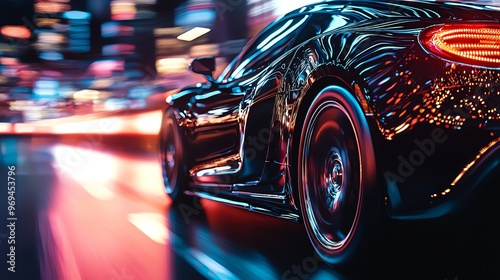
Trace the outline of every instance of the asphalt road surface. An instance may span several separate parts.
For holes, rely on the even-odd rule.
[[[411,224],[399,222],[387,223],[368,256],[368,264],[340,272],[317,260],[302,225],[293,223],[204,200],[192,205],[173,206],[164,193],[154,137],[92,137],[86,136],[56,137],[12,136],[0,135],[0,279],[95,280],[218,279],[477,279],[500,279],[500,259],[499,232],[495,227],[498,222],[498,196],[490,195],[476,204],[478,208],[459,219],[445,222],[431,222]]]

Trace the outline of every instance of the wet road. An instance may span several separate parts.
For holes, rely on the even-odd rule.
[[[171,279],[433,279],[500,279],[497,267],[500,262],[499,232],[492,225],[498,222],[496,196],[490,195],[491,201],[480,201],[481,208],[456,221],[412,224],[390,222],[374,244],[366,265],[345,271],[337,271],[317,261],[304,230],[300,225],[204,200],[192,205],[173,206],[163,192],[160,168],[156,156],[155,139],[101,137],[12,137],[1,135],[0,140],[0,279],[142,280]],[[11,195],[14,202],[8,210],[8,200]],[[8,167],[15,168],[9,177]]]

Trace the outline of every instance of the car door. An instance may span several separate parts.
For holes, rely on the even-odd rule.
[[[300,15],[286,18],[271,25],[250,41],[240,54],[232,61],[215,81],[212,86],[206,86],[190,100],[190,113],[195,115],[196,124],[190,139],[197,139],[192,142],[193,152],[199,155],[198,160],[199,165],[195,167],[192,174],[203,174],[195,178],[195,182],[203,184],[222,184],[255,185],[260,181],[266,158],[269,138],[264,136],[271,126],[275,98],[285,69],[276,63],[293,45],[296,36],[307,19],[308,15]],[[237,125],[237,132],[234,134],[234,125]]]
[[[299,14],[285,18],[263,31],[252,43],[248,49],[239,56],[231,69],[225,76],[229,81],[236,82],[243,87],[245,93],[241,101],[239,111],[241,140],[240,147],[240,153],[242,160],[242,166],[237,179],[239,186],[244,189],[248,186],[254,186],[261,183],[264,169],[268,155],[269,144],[272,139],[271,127],[276,120],[275,111],[276,96],[287,67],[286,53],[296,44],[295,40],[310,16]]]

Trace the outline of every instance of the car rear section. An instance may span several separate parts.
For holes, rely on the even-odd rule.
[[[359,23],[343,31],[344,49],[349,48],[349,52],[332,50],[333,57],[351,74],[355,73],[352,84],[359,87],[367,106],[366,114],[374,116],[375,124],[373,129],[379,131],[379,139],[376,139],[381,177],[387,188],[387,203],[391,215],[396,218],[407,219],[436,218],[463,209],[482,191],[495,186],[500,173],[500,15],[497,7],[446,2],[430,4],[408,3],[398,12],[406,14],[413,9],[415,15],[404,18],[398,16],[390,20],[382,18]],[[332,42],[342,35],[338,34],[326,39]]]
[[[378,112],[379,128],[386,141],[381,142],[387,152],[384,156],[387,160],[384,175],[388,188],[388,199],[393,216],[401,218],[429,218],[438,217],[460,209],[473,199],[480,189],[488,186],[500,172],[500,24],[493,22],[458,21],[432,25],[419,33],[418,42],[400,63],[407,66],[396,74],[412,91],[393,94],[389,99],[381,98],[377,100],[377,108],[386,108]]]
[[[319,14],[330,13],[334,19],[330,25],[339,25],[304,43],[295,53],[284,81],[284,87],[294,89],[299,77],[307,77],[306,87],[299,89],[297,105],[307,98],[307,94],[314,91],[315,84],[326,84],[338,81],[349,85],[363,107],[367,116],[372,120],[381,184],[387,188],[386,201],[391,216],[403,219],[414,219],[439,217],[460,209],[481,190],[491,185],[500,172],[500,8],[491,6],[479,6],[454,2],[402,2],[392,1],[388,3],[372,1],[334,2],[330,6],[308,6],[312,10],[322,10]],[[291,120],[295,117],[298,112],[291,112]]]

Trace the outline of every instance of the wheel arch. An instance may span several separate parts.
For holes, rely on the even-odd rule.
[[[303,122],[306,116],[307,110],[314,100],[322,90],[329,86],[338,86],[343,88],[350,93],[362,110],[368,123],[368,128],[371,134],[372,140],[374,147],[378,170],[380,168],[378,151],[377,146],[380,141],[382,136],[379,131],[368,97],[362,92],[366,89],[360,86],[354,75],[349,73],[342,68],[329,65],[325,65],[317,68],[309,74],[306,85],[301,92],[294,105],[296,109],[293,117],[295,120],[295,124],[291,132],[290,139],[290,143],[288,147],[288,151],[290,162],[289,174],[291,181],[292,192],[295,203],[299,203],[298,184],[297,185],[298,175],[296,171],[298,161],[298,151],[300,140],[300,133],[303,127]],[[380,185],[380,190],[386,195],[386,189]],[[380,184],[380,176],[377,176]]]

